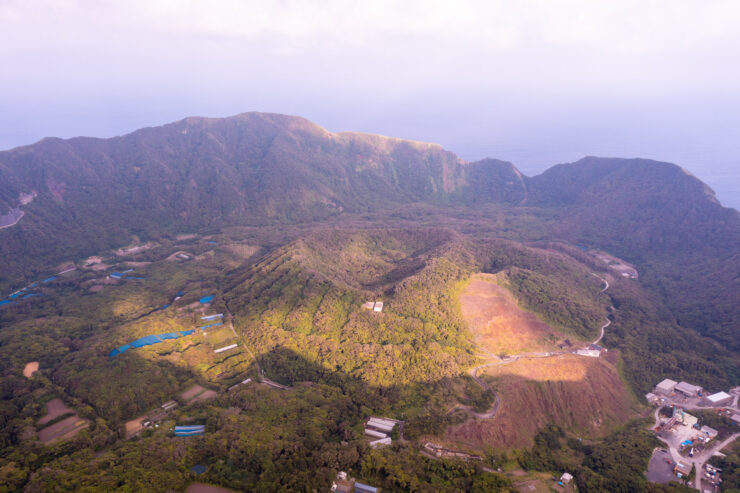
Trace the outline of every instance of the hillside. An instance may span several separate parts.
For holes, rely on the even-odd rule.
[[[510,451],[521,466],[554,471],[577,466],[579,484],[620,485],[621,474],[600,466],[629,461],[630,491],[648,491],[641,471],[655,444],[643,429],[627,422],[644,408],[633,400],[664,378],[689,381],[713,390],[739,385],[740,223],[737,211],[722,208],[703,184],[675,165],[643,160],[588,158],[526,178],[511,163],[490,159],[469,163],[436,145],[355,133],[332,133],[299,117],[251,113],[224,119],[193,118],[111,139],[54,139],[0,153],[0,327],[0,481],[28,491],[99,488],[156,491],[180,490],[193,479],[192,466],[205,464],[204,482],[253,491],[303,491],[327,487],[340,469],[392,491],[510,490],[509,478],[488,472]],[[391,447],[372,449],[362,428],[370,415],[402,420]],[[427,440],[481,454],[481,461],[462,462],[429,457]],[[203,426],[205,437],[184,439],[171,433],[174,425]],[[595,339],[609,351],[595,358],[571,354]]]
[[[0,153],[0,214],[6,227],[0,228],[0,253],[6,262],[0,276],[0,287],[8,289],[65,261],[121,246],[134,233],[144,241],[178,233],[203,231],[216,232],[232,226],[265,227],[307,225],[318,222],[338,224],[360,216],[381,227],[390,217],[407,216],[413,222],[425,217],[447,227],[460,215],[473,220],[452,226],[465,231],[515,239],[558,240],[606,250],[638,266],[645,283],[668,303],[680,323],[739,349],[734,315],[740,299],[735,283],[740,274],[740,214],[720,206],[709,188],[677,165],[639,159],[585,158],[575,163],[557,165],[536,177],[524,177],[511,163],[490,159],[469,163],[436,145],[357,133],[332,133],[302,118],[262,113],[247,113],[224,119],[192,118],[110,139],[78,138],[67,140],[48,138],[38,143]]]

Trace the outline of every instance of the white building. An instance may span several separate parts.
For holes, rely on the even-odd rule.
[[[368,444],[373,448],[377,448],[377,447],[390,445],[392,444],[392,440],[389,436],[385,438],[380,439],[373,441],[372,441]]]
[[[673,391],[677,384],[677,382],[670,379],[666,379],[656,385],[655,390],[657,394],[669,395]]]
[[[702,393],[703,389],[702,387],[698,386],[683,381],[675,386],[674,390],[683,394],[689,397],[695,397]]]
[[[583,356],[592,357],[596,357],[597,359],[600,355],[600,350],[584,349],[580,349],[576,351],[576,354]]]
[[[649,393],[645,395],[645,397],[648,402],[648,403],[652,404],[656,403],[659,399],[659,398],[656,394],[652,393]]]
[[[733,398],[732,396],[723,391],[707,396],[705,399],[710,406],[715,406],[717,407],[726,405],[731,403]]]

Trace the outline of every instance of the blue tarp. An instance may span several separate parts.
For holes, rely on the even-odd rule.
[[[206,471],[206,467],[202,465],[198,464],[198,465],[193,466],[190,470],[196,474],[197,475],[199,475],[205,472]]]
[[[9,296],[10,299],[14,299],[19,297],[22,293],[20,291],[15,293],[14,293]]]
[[[201,300],[199,300],[201,304],[205,304],[211,302],[215,297],[215,295],[209,295],[211,296],[206,296],[199,299]]]
[[[146,278],[140,277],[132,277],[130,276],[125,279],[132,280],[143,280]]]
[[[4,305],[9,304],[12,302],[9,300],[0,300],[0,305]]]
[[[111,272],[113,273],[109,274],[109,277],[113,278],[120,279],[126,276],[126,274],[119,272]]]
[[[136,340],[130,343],[131,347],[136,348],[143,347],[143,346],[155,344],[161,342],[161,339],[156,335],[149,335]]]
[[[39,284],[37,283],[32,283],[32,284],[27,287],[29,288],[34,288]]]
[[[207,241],[207,243],[212,244],[217,244],[217,242],[212,240],[208,240],[210,241]]]
[[[30,293],[25,295],[20,299],[27,299],[38,295],[34,293]]]
[[[177,436],[191,436],[200,435],[204,433],[205,429],[205,425],[195,425],[191,426],[176,426],[174,429],[174,434]]]
[[[109,357],[113,357],[126,351],[131,348],[137,348],[162,342],[168,339],[174,339],[193,334],[195,329],[190,330],[146,336],[136,340],[128,344],[123,345],[118,348],[114,349],[109,353]]]
[[[57,277],[56,276],[52,276],[48,278],[41,281],[43,283],[48,283],[53,281],[57,279]]]
[[[218,323],[214,323],[203,326],[200,327],[201,330],[204,330],[213,327],[223,325],[223,322],[216,322]]]
[[[160,307],[161,310],[163,310],[167,309],[170,305],[171,304],[165,304]]]
[[[378,490],[378,488],[367,485],[362,483],[356,482],[354,484],[355,492],[372,493],[376,493]]]
[[[183,291],[177,291],[179,292],[175,295],[180,297],[184,296],[184,295]]]
[[[186,432],[175,432],[175,436],[180,437],[187,437],[192,436],[203,435],[204,434],[204,430],[196,430],[198,431]]]

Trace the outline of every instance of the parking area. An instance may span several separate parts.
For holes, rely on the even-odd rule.
[[[649,462],[647,474],[648,480],[655,483],[666,484],[677,479],[673,472],[673,467],[674,465],[669,453],[663,449],[656,449],[653,454]]]

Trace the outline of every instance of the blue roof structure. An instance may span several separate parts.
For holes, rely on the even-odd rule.
[[[215,297],[215,295],[210,295],[208,296],[207,296],[200,298],[199,302],[202,304],[205,304],[211,302]]]
[[[0,306],[3,305],[9,304],[13,302],[10,300],[0,300]]]
[[[43,283],[48,283],[53,281],[57,279],[57,277],[56,276],[52,276],[48,278],[41,281]]]
[[[182,331],[146,336],[138,339],[128,344],[124,344],[118,348],[113,349],[109,354],[111,358],[125,352],[129,349],[134,348],[138,348],[162,342],[168,339],[175,339],[195,333],[195,328],[187,331]]]
[[[10,299],[14,299],[19,297],[22,293],[19,291],[15,293],[14,293],[9,296]]]
[[[179,292],[175,295],[178,296],[184,296],[184,292],[182,291],[177,291]]]
[[[205,425],[193,425],[189,426],[175,426],[174,431],[175,436],[184,437],[191,436],[200,435],[204,434],[205,430]]]
[[[167,309],[170,305],[171,304],[165,304],[160,307],[161,310],[163,310]]]
[[[355,482],[354,487],[355,489],[355,493],[377,493],[378,489],[377,487],[373,487],[362,483],[356,482]]]
[[[199,464],[194,466],[189,470],[197,475],[199,475],[205,472],[206,471],[206,467],[202,465]]]

